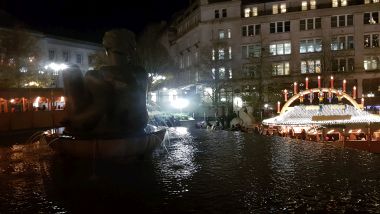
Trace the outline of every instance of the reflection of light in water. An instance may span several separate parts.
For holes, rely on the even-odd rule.
[[[163,182],[165,186],[169,189],[168,192],[175,195],[181,194],[188,191],[188,187],[186,180],[190,179],[194,173],[198,171],[198,167],[199,168],[195,162],[194,157],[197,150],[193,144],[194,144],[192,137],[188,131],[187,127],[175,127],[168,130],[171,142],[168,146],[167,152],[164,158],[159,158],[158,163],[159,174],[163,175]],[[175,181],[176,187],[173,186],[173,180]]]
[[[188,129],[185,127],[175,127],[174,130],[175,128],[174,132],[180,136],[185,136],[183,135],[189,134]]]

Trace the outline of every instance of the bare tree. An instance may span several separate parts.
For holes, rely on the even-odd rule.
[[[160,81],[154,81],[157,77],[161,75],[166,77],[166,80],[172,76],[171,72],[173,64],[168,51],[165,47],[160,41],[161,36],[165,29],[166,23],[162,22],[157,24],[153,24],[145,28],[143,32],[139,37],[137,41],[138,63],[143,66],[149,75],[148,84],[148,90],[153,89],[151,88],[161,83],[163,79]]]

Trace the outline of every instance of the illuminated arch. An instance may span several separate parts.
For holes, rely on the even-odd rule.
[[[328,88],[314,88],[312,89],[308,89],[301,92],[295,95],[288,100],[284,105],[281,110],[280,114],[282,114],[286,112],[289,106],[301,96],[313,93],[325,92],[330,92],[334,94],[338,94],[349,101],[356,109],[361,109],[361,105],[356,102],[351,96],[346,93],[336,90],[338,89]]]

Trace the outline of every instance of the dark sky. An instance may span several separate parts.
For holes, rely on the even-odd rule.
[[[53,34],[96,42],[101,42],[102,36],[106,30],[123,27],[138,33],[149,23],[170,19],[174,13],[179,11],[188,5],[189,0],[94,0],[90,1],[80,0],[0,0],[4,9],[32,28]]]

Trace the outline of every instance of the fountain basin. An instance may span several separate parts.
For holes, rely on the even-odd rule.
[[[142,135],[134,136],[129,136],[121,138],[108,139],[94,138],[77,138],[73,136],[55,133],[47,131],[42,135],[41,140],[47,143],[53,150],[59,154],[66,156],[83,159],[112,160],[121,161],[136,157],[140,157],[150,153],[150,152],[164,141],[166,134],[166,129],[162,127],[162,129]]]

